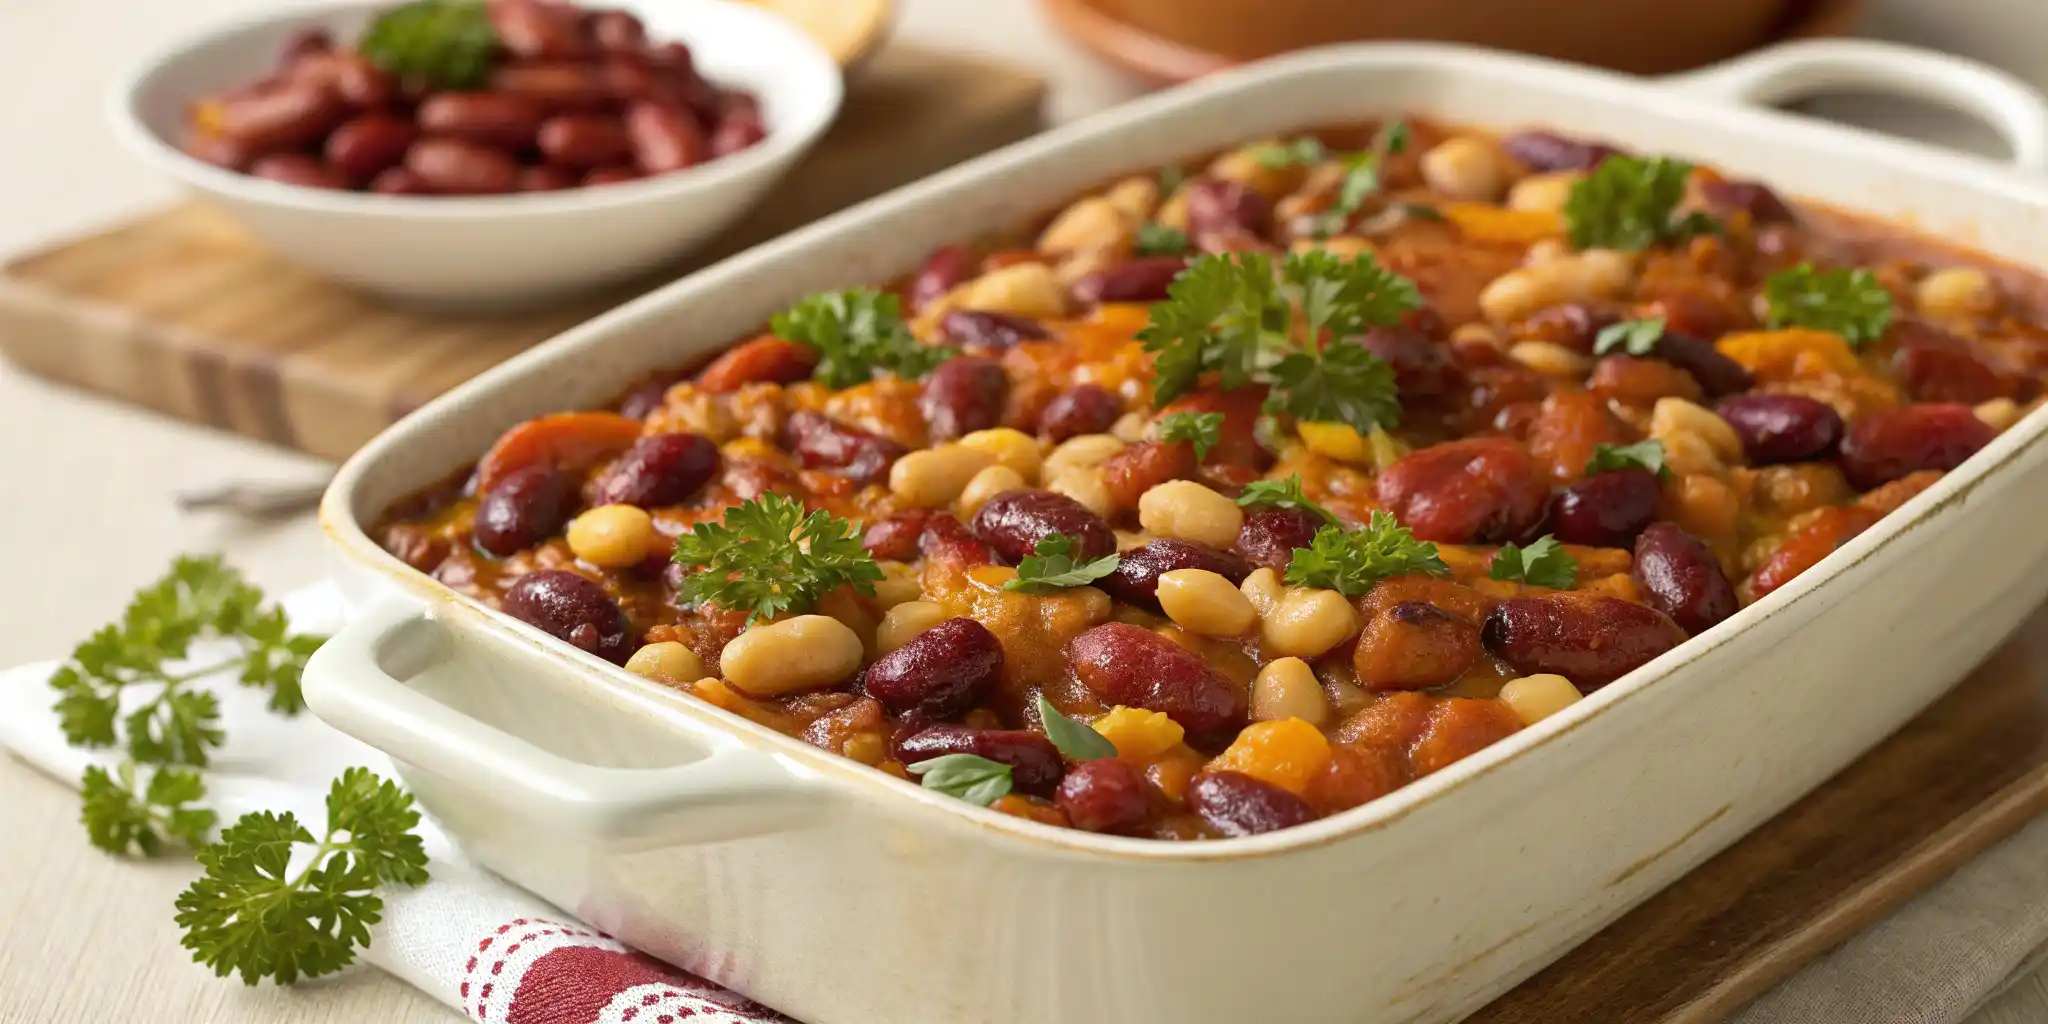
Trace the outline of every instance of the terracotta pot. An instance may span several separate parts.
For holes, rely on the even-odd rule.
[[[1839,34],[1854,26],[1865,0],[1338,0],[1040,0],[1055,24],[1086,46],[1139,73],[1164,80],[1185,80],[1246,61],[1320,44],[1371,39],[1401,39],[1461,42],[1515,50],[1639,73],[1665,73],[1715,62],[1780,38]]]

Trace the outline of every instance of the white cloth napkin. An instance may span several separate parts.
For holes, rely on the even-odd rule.
[[[760,1024],[789,1021],[766,1007],[638,953],[474,865],[430,820],[422,824],[433,879],[419,888],[385,891],[385,913],[363,958],[479,1021],[519,1024]],[[1898,911],[1771,991],[1735,1017],[1737,1024],[1944,1024],[1961,1021],[2048,955],[2048,817],[1990,850]],[[290,810],[310,824],[322,822],[327,783],[345,767],[359,765],[391,777],[389,758],[307,715],[288,721],[264,710],[262,695],[223,679],[218,687],[228,743],[208,772],[208,803],[226,823],[254,809]],[[58,664],[43,662],[0,672],[0,744],[63,782],[75,785],[87,764],[113,762],[106,752],[85,752],[65,745],[46,682]],[[331,633],[348,613],[338,589],[320,584],[286,596],[283,604],[296,629]]]

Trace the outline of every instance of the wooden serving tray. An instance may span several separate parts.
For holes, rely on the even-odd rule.
[[[740,226],[685,265],[652,278],[538,311],[506,315],[436,314],[403,310],[319,278],[266,252],[210,206],[186,203],[21,257],[0,268],[0,350],[31,372],[177,416],[339,461],[396,418],[547,337],[692,269],[867,198],[1039,131],[1044,82],[1018,71],[965,57],[890,45],[861,67],[837,123],[770,199]]]
[[[2028,619],[1992,658],[1930,708],[1819,789],[1475,1015],[1466,1024],[1704,1024],[1724,1018],[2048,809],[2048,608]]]

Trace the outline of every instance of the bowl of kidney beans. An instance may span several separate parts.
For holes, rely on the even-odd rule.
[[[154,58],[124,84],[113,105],[116,128],[138,154],[221,204],[257,237],[297,263],[365,289],[407,299],[470,304],[526,303],[636,275],[685,254],[756,205],[835,116],[842,93],[838,65],[797,27],[749,5],[723,0],[636,0],[600,9],[551,0],[389,0],[277,15],[203,34]]]

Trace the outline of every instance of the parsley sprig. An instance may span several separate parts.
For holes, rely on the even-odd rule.
[[[1138,335],[1155,355],[1155,401],[1162,406],[1194,386],[1201,374],[1215,372],[1226,389],[1257,383],[1269,385],[1267,412],[1286,412],[1301,420],[1342,422],[1364,433],[1399,422],[1400,410],[1392,367],[1361,345],[1336,343],[1370,327],[1390,325],[1422,302],[1412,282],[1379,266],[1368,253],[1350,260],[1321,250],[1286,255],[1276,277],[1271,259],[1263,253],[1236,253],[1204,256],[1194,261],[1170,286],[1168,299],[1152,306],[1148,326]]]
[[[1301,476],[1295,474],[1280,480],[1259,480],[1246,485],[1235,500],[1241,507],[1267,506],[1285,509],[1296,509],[1312,512],[1334,527],[1341,526],[1339,519],[1327,509],[1306,497]]]
[[[847,584],[866,594],[874,593],[873,585],[884,575],[861,544],[855,524],[820,510],[807,513],[801,500],[771,492],[727,509],[722,523],[699,523],[677,538],[673,561],[691,569],[679,592],[691,600],[749,612],[748,624],[786,612],[807,610],[827,592]]]
[[[925,376],[954,353],[918,342],[903,319],[898,297],[867,288],[813,294],[789,309],[773,316],[770,325],[773,335],[815,349],[821,356],[812,376],[833,390],[843,389],[867,382],[878,369],[911,381]]]
[[[333,782],[326,800],[327,832],[318,839],[290,813],[254,812],[224,831],[218,843],[198,852],[205,873],[177,898],[177,923],[186,930],[181,943],[219,976],[238,974],[246,985],[267,977],[285,984],[333,973],[353,962],[357,948],[370,944],[369,928],[381,919],[382,901],[375,890],[385,884],[419,885],[427,881],[427,856],[419,838],[410,831],[420,822],[410,795],[364,768],[351,768]],[[312,846],[310,858],[296,871],[290,870],[295,848]]]
[[[1162,417],[1157,423],[1157,437],[1164,442],[1188,441],[1193,447],[1197,461],[1205,459],[1208,452],[1220,443],[1221,431],[1225,418],[1222,412],[1201,413],[1181,412]]]
[[[1051,534],[1040,539],[1035,546],[1034,553],[1021,559],[1014,578],[1005,582],[1003,589],[1038,593],[1086,585],[1113,573],[1120,563],[1120,555],[1113,553],[1088,562],[1080,562],[1072,555],[1078,545],[1074,538],[1061,534]]]
[[[1672,472],[1667,464],[1665,448],[1661,440],[1653,438],[1630,445],[1597,444],[1585,470],[1588,476],[1605,472],[1635,468],[1647,469],[1662,479],[1670,479]]]
[[[1325,526],[1317,532],[1309,548],[1296,548],[1284,577],[1290,585],[1332,589],[1349,598],[1367,593],[1379,580],[1410,573],[1449,574],[1433,543],[1418,540],[1389,513],[1374,510],[1365,526],[1352,532],[1337,526]]]
[[[367,27],[356,48],[376,66],[401,77],[442,89],[470,89],[486,84],[500,40],[482,0],[415,0],[382,13]]]
[[[1489,575],[1493,580],[1518,581],[1553,589],[1570,589],[1576,580],[1577,562],[1553,536],[1545,535],[1523,548],[1509,542],[1501,547],[1490,564]]]
[[[1665,241],[1678,241],[1719,230],[1718,221],[1698,211],[1679,218],[1676,214],[1692,165],[1679,159],[1618,155],[1609,157],[1571,188],[1563,210],[1570,242],[1576,249],[1607,248],[1638,252]]]
[[[1768,327],[1775,329],[1794,326],[1832,332],[1858,347],[1881,336],[1892,321],[1894,306],[1892,295],[1867,268],[1839,268],[1820,272],[1809,262],[1772,274],[1764,283]]]
[[[1603,327],[1596,335],[1594,349],[1595,355],[1607,355],[1618,347],[1631,356],[1644,357],[1652,354],[1666,331],[1666,320],[1662,316],[1645,319],[1626,320]]]

